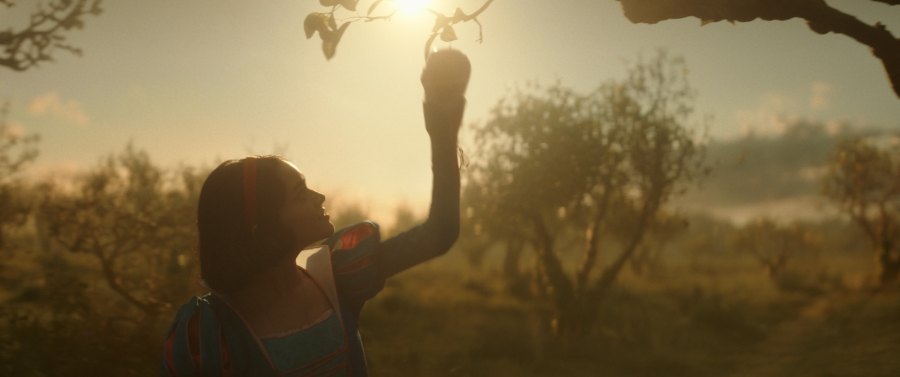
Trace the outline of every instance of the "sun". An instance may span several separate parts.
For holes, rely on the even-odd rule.
[[[429,4],[431,0],[393,0],[394,6],[397,11],[404,14],[409,15],[417,15],[423,12]]]

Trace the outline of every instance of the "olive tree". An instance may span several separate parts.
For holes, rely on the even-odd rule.
[[[801,254],[813,254],[818,248],[821,237],[812,230],[799,224],[795,224],[788,226],[778,224],[767,218],[761,218],[753,222],[746,224],[735,233],[732,239],[732,245],[738,252],[747,253],[753,256],[765,270],[770,277],[777,278],[782,274],[790,259]]]
[[[38,218],[38,230],[52,241],[49,245],[54,248],[86,256],[93,261],[93,272],[85,275],[85,279],[102,282],[119,299],[110,314],[136,319],[138,323],[151,322],[192,292],[198,281],[197,267],[193,256],[196,243],[196,205],[203,176],[193,169],[184,169],[168,172],[154,164],[146,153],[129,146],[120,154],[104,158],[100,164],[77,179],[73,187],[52,190],[42,202]]]
[[[31,201],[23,197],[27,190],[21,179],[21,173],[28,164],[34,161],[38,154],[38,150],[35,146],[38,140],[37,135],[27,135],[20,129],[7,120],[8,110],[7,103],[0,106],[0,250],[4,246],[6,234],[10,228],[21,226],[26,220],[31,208]]]
[[[823,182],[824,194],[833,202],[862,229],[876,252],[879,269],[879,282],[884,283],[896,280],[900,274],[900,209],[900,149],[895,142],[890,148],[880,148],[862,139],[851,139],[840,142],[828,162],[828,171]]]
[[[538,295],[548,298],[553,308],[552,326],[555,333],[564,336],[581,334],[591,328],[601,301],[628,261],[633,257],[667,202],[706,171],[702,163],[702,148],[695,132],[691,129],[693,92],[687,81],[685,62],[661,51],[650,60],[641,60],[632,66],[626,79],[603,84],[591,93],[581,94],[557,84],[549,87],[533,86],[501,100],[491,111],[489,118],[476,129],[477,152],[466,185],[474,185],[481,196],[480,205],[474,208],[476,221],[483,221],[485,232],[497,232],[497,237],[522,240],[537,252]],[[602,245],[617,245],[618,252],[608,251],[611,260],[597,277],[593,274]],[[573,271],[565,267],[574,252],[580,255]]]

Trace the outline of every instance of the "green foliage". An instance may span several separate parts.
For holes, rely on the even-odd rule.
[[[322,51],[327,60],[334,57],[338,45],[344,33],[351,23],[357,21],[369,22],[379,20],[390,20],[397,11],[396,6],[387,13],[379,15],[375,12],[383,8],[384,0],[373,0],[368,8],[365,16],[351,16],[341,21],[339,26],[335,13],[342,10],[356,12],[359,0],[320,0],[320,4],[331,9],[325,12],[313,12],[307,15],[304,21],[304,30],[307,40],[318,33],[322,43]],[[478,10],[467,14],[461,8],[456,8],[452,16],[447,16],[431,9],[426,10],[436,18],[432,31],[425,44],[425,55],[426,61],[430,52],[433,41],[438,37],[445,42],[452,42],[458,38],[454,29],[455,24],[473,21],[479,26],[479,35],[478,42],[482,41],[483,37],[480,23],[477,18],[494,0],[487,0]],[[393,0],[387,0],[388,5],[395,5]]]
[[[152,163],[147,154],[129,146],[122,153],[105,158],[95,167],[69,182],[63,182],[58,186],[23,181],[17,190],[37,192],[38,206],[28,213],[25,230],[5,257],[11,268],[0,270],[0,291],[5,302],[0,313],[0,374],[23,376],[69,375],[146,375],[155,367],[160,343],[173,307],[198,291],[195,255],[195,210],[202,174],[190,168],[166,170]]]
[[[592,376],[598,373],[615,376],[732,376],[765,364],[773,370],[753,375],[764,376],[804,375],[801,365],[822,372],[836,367],[848,375],[891,375],[883,371],[898,364],[889,354],[898,350],[895,340],[900,334],[890,311],[896,309],[897,291],[873,298],[861,292],[848,295],[830,293],[822,298],[832,304],[828,310],[812,313],[820,299],[775,290],[768,278],[760,274],[753,260],[734,261],[734,252],[725,260],[704,262],[707,269],[724,271],[720,276],[700,278],[686,266],[674,265],[670,280],[649,283],[627,280],[612,290],[598,316],[598,326],[570,347],[562,347],[558,341],[546,336],[547,325],[536,312],[548,309],[538,303],[513,299],[504,293],[504,282],[488,270],[476,274],[459,261],[442,260],[404,273],[390,281],[383,292],[366,306],[361,325],[372,375],[497,376]],[[866,364],[852,364],[857,357],[872,361]],[[869,302],[863,312],[855,312],[863,302]],[[733,272],[726,263],[735,263]],[[886,332],[877,336],[879,327]],[[819,350],[828,350],[825,358]]]
[[[752,254],[766,270],[769,275],[774,278],[780,276],[791,257],[802,253],[814,254],[819,248],[821,241],[821,236],[815,231],[799,224],[795,224],[791,226],[782,226],[767,218],[761,218],[754,222],[747,224],[737,231],[733,239],[733,248],[737,251]]]
[[[203,175],[191,169],[181,169],[169,174],[151,162],[147,154],[129,145],[121,154],[105,158],[99,165],[79,178],[71,190],[56,189],[47,195],[37,216],[38,227],[54,242],[50,246],[70,253],[83,254],[93,261],[99,277],[120,300],[119,310],[135,315],[140,320],[151,321],[170,310],[173,304],[183,300],[196,275],[196,262],[193,253],[196,244],[195,227],[196,204]]]
[[[157,355],[164,324],[157,322],[140,322],[115,306],[115,298],[95,289],[97,277],[84,269],[84,265],[73,260],[62,251],[49,252],[45,251],[38,256],[40,278],[37,285],[26,287],[14,301],[5,303],[0,312],[0,374],[11,376],[67,376],[100,375],[142,376],[149,367],[147,355]]]
[[[20,226],[24,223],[31,208],[32,203],[27,196],[20,178],[22,170],[36,159],[38,155],[38,151],[35,145],[39,140],[38,135],[24,135],[22,130],[14,129],[12,125],[8,120],[8,102],[0,107],[0,250],[4,250],[5,234],[12,228]]]
[[[823,193],[862,229],[876,251],[880,269],[880,279],[883,284],[900,278],[900,146],[894,138],[886,148],[881,148],[863,139],[851,139],[840,142],[829,161],[828,172],[823,180]]]
[[[692,120],[692,91],[686,80],[684,61],[660,51],[654,58],[636,63],[625,80],[607,83],[585,96],[560,85],[546,87],[534,86],[499,102],[486,122],[475,131],[479,155],[467,179],[465,194],[481,205],[465,209],[474,211],[473,219],[489,237],[496,239],[521,238],[538,252],[538,291],[555,303],[557,320],[561,332],[578,333],[593,322],[593,312],[623,266],[633,256],[668,201],[706,172],[702,162],[702,147],[689,126]],[[602,239],[616,239],[621,251],[598,279],[591,278]],[[559,255],[576,251],[584,254],[572,278],[564,269]],[[574,244],[565,244],[572,239],[583,240]]]
[[[4,25],[0,32],[0,65],[15,71],[23,71],[36,66],[41,63],[54,60],[53,55],[57,50],[63,50],[81,56],[82,50],[66,42],[67,33],[84,27],[84,19],[88,16],[96,16],[102,13],[101,0],[51,0],[43,2],[36,2],[34,11],[29,15],[29,21],[26,26],[14,29],[8,25]],[[11,7],[16,6],[16,0],[5,0],[0,2],[0,6]]]
[[[843,375],[888,375],[896,369],[895,355],[900,331],[896,325],[897,291],[885,290],[877,296],[853,290],[837,291],[821,283],[816,296],[781,289],[759,273],[755,260],[729,251],[727,240],[735,227],[714,219],[690,217],[690,227],[682,231],[681,219],[670,214],[657,217],[647,234],[664,236],[674,229],[668,251],[657,256],[667,267],[657,280],[623,272],[595,314],[598,324],[565,346],[549,335],[554,304],[546,300],[522,300],[508,293],[508,281],[497,272],[505,261],[486,257],[480,270],[470,268],[460,250],[388,280],[385,290],[365,307],[361,323],[371,375],[431,375],[592,376],[598,374],[637,376],[721,376],[744,372],[758,365],[770,365],[774,372],[753,374],[764,376],[796,375],[805,370],[838,370]],[[161,344],[175,306],[198,291],[193,235],[196,194],[205,169],[161,167],[135,147],[128,147],[73,179],[51,187],[25,181],[16,190],[40,192],[40,207],[4,251],[8,254],[0,268],[0,376],[81,376],[88,375],[157,376]],[[830,268],[847,278],[867,275],[867,255],[835,251],[827,255]],[[127,289],[135,301],[159,304],[159,313],[149,315],[113,288],[103,268],[104,258],[113,258],[114,283]],[[803,283],[817,280],[827,267],[805,263],[799,271]],[[820,233],[848,233],[853,229],[842,223],[816,224]],[[473,219],[489,202],[469,201]],[[563,239],[584,234],[567,230],[557,243],[583,245]],[[397,212],[412,223],[412,212],[401,207]],[[828,300],[830,309],[817,311],[819,300]],[[580,260],[561,258],[567,266]]]

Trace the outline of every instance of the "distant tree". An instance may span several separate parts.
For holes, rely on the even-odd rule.
[[[371,1],[365,16],[361,16],[357,13],[342,20],[339,26],[335,13],[341,10],[356,12],[359,4],[359,0],[319,0],[321,5],[330,9],[325,12],[313,12],[307,15],[304,21],[304,29],[307,39],[318,33],[322,43],[322,49],[326,59],[330,59],[335,55],[337,46],[345,32],[352,22],[360,21],[369,22],[379,20],[390,20],[397,11],[397,0],[375,0]],[[466,13],[460,8],[456,8],[452,17],[430,9],[426,10],[436,18],[432,31],[425,44],[425,58],[429,54],[432,43],[438,37],[445,42],[450,42],[458,39],[453,25],[466,22],[475,22],[479,27],[479,36],[478,43],[482,41],[481,24],[477,17],[486,10],[493,0],[486,0],[482,6],[470,13]],[[387,8],[386,13],[380,13],[381,8]],[[387,7],[382,5],[387,3]]]
[[[863,230],[876,252],[880,270],[879,279],[882,284],[897,280],[900,275],[900,146],[895,143],[887,148],[880,148],[862,139],[850,139],[840,143],[832,155],[828,165],[828,172],[823,182],[824,194],[830,199]]]
[[[731,22],[746,22],[760,19],[769,21],[799,18],[806,20],[810,29],[819,34],[836,33],[843,34],[871,48],[873,54],[881,60],[896,95],[900,98],[900,40],[892,35],[882,23],[871,25],[828,5],[825,0],[719,0],[715,1],[699,0],[619,0],[625,15],[631,22],[651,24],[666,20],[688,17],[695,17],[701,20],[701,25],[725,20]],[[894,6],[900,4],[899,0],[870,0]]]
[[[666,203],[705,170],[701,162],[702,148],[688,126],[692,118],[692,91],[686,80],[684,61],[661,52],[651,60],[638,62],[631,68],[627,79],[602,85],[591,94],[583,95],[558,85],[545,88],[536,87],[501,100],[492,110],[489,119],[475,131],[478,149],[467,185],[481,187],[482,200],[475,209],[488,232],[500,228],[500,237],[512,237],[528,243],[537,252],[539,269],[536,276],[540,293],[549,299],[554,310],[553,330],[562,337],[583,334],[592,327],[601,301],[626,263],[633,257]],[[621,248],[598,278],[592,277],[603,238],[619,238]],[[565,255],[576,249],[582,254],[574,273],[568,273],[564,267]],[[566,240],[581,234],[582,242],[567,244]]]
[[[641,274],[649,270],[651,273],[660,268],[661,262],[661,257],[665,251],[675,239],[684,234],[688,224],[687,220],[674,214],[661,211],[656,220],[648,228],[646,239],[629,262],[633,271],[637,274]]]
[[[763,266],[770,277],[777,278],[784,270],[790,259],[798,255],[815,253],[820,244],[821,236],[812,230],[798,224],[790,226],[784,226],[777,224],[770,219],[762,218],[741,227],[736,233],[732,241],[734,247],[738,252],[749,253]]]
[[[0,250],[2,250],[5,242],[5,235],[10,228],[20,226],[26,221],[31,208],[31,201],[25,198],[24,194],[28,191],[21,180],[21,174],[25,166],[35,160],[38,154],[38,150],[35,146],[39,139],[37,135],[25,135],[22,130],[14,129],[13,125],[8,121],[8,104],[1,104],[0,109]]]
[[[336,206],[332,206],[331,216],[331,220],[337,230],[370,219],[369,211],[359,202],[352,201],[350,202],[341,203]]]
[[[394,215],[394,222],[388,231],[384,232],[383,238],[385,238],[398,234],[424,222],[425,220],[416,215],[412,208],[406,204],[400,204],[395,208]]]
[[[15,71],[23,71],[36,66],[40,63],[54,60],[54,55],[57,50],[65,50],[76,55],[81,55],[81,49],[67,43],[66,34],[74,29],[83,29],[85,17],[91,15],[95,16],[103,13],[100,5],[102,0],[51,0],[44,2],[36,2],[35,10],[31,12],[27,24],[20,26],[7,25],[5,30],[0,31],[0,65]],[[16,0],[0,0],[0,7],[12,8],[18,5]]]
[[[199,288],[195,253],[196,239],[196,207],[203,176],[193,169],[183,169],[167,172],[153,163],[146,152],[139,151],[129,145],[121,154],[107,157],[97,166],[76,180],[73,188],[50,191],[42,204],[37,218],[39,230],[52,240],[51,246],[72,253],[88,256],[94,263],[95,270],[83,278],[102,282],[122,305],[115,305],[115,310],[110,310],[109,316],[130,323],[143,324],[150,323]]]

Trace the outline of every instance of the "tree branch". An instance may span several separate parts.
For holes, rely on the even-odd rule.
[[[587,286],[588,279],[593,268],[596,263],[596,259],[599,249],[599,242],[601,229],[601,225],[604,221],[609,207],[610,195],[608,186],[604,191],[603,199],[591,223],[590,233],[587,239],[586,251],[580,267],[576,275],[576,288],[583,292]]]
[[[801,18],[806,20],[810,29],[820,34],[832,32],[845,35],[871,48],[874,56],[881,60],[896,96],[900,99],[900,39],[895,38],[881,23],[869,25],[850,15],[831,7],[823,0],[721,0],[712,2],[704,0],[619,0],[626,16],[632,23],[656,23],[664,20],[697,17],[703,24],[716,21],[745,22],[760,19],[769,21]],[[873,0],[896,6],[900,1],[896,0]]]
[[[534,213],[532,218],[538,243],[536,248],[547,279],[552,289],[555,303],[559,309],[574,301],[574,291],[571,283],[566,276],[558,257],[553,251],[554,241],[539,213]]]
[[[653,203],[645,202],[642,207],[634,232],[623,250],[616,260],[608,267],[603,272],[598,280],[594,283],[591,294],[598,301],[602,298],[608,288],[612,285],[619,273],[633,254],[642,241],[645,229],[648,225],[650,218],[655,211],[657,206]]]
[[[101,0],[77,0],[75,1],[54,1],[43,7],[39,7],[30,17],[28,25],[23,29],[15,31],[11,29],[0,31],[0,65],[16,71],[23,71],[33,67],[42,62],[53,60],[52,51],[57,48],[65,50],[77,55],[81,53],[79,49],[65,43],[64,32],[73,29],[80,29],[83,25],[83,17],[87,15],[99,15],[102,11],[100,7]],[[14,1],[9,0],[1,2],[8,7],[15,6]]]

